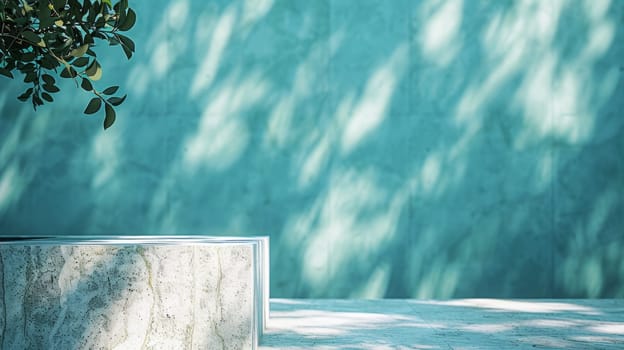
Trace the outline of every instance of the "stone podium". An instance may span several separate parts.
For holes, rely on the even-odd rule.
[[[240,238],[193,236],[116,236],[65,237],[0,237],[0,349],[255,349],[266,324],[268,313],[268,237]]]

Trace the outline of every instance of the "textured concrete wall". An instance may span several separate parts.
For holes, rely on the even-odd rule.
[[[272,295],[286,297],[624,297],[624,118],[622,114],[624,50],[623,1],[316,0],[162,1],[132,1],[140,17],[132,34],[138,46],[136,57],[126,65],[121,51],[103,55],[104,85],[120,82],[129,96],[112,128],[101,132],[102,116],[80,116],[89,96],[73,92],[37,112],[15,100],[20,84],[3,82],[0,98],[0,232],[8,234],[164,234],[271,235]]]

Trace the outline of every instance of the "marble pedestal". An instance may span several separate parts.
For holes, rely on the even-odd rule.
[[[266,323],[268,308],[268,238],[232,238],[191,236],[187,237],[50,237],[5,240],[0,243],[0,349],[255,349]]]

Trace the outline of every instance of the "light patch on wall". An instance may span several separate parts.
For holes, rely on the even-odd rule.
[[[160,180],[156,189],[152,193],[151,200],[149,204],[148,217],[146,228],[146,231],[156,235],[160,234],[162,232],[173,232],[177,230],[174,218],[176,212],[175,209],[177,203],[172,203],[169,192],[174,185],[172,173],[175,169],[169,169],[169,173]]]
[[[247,145],[249,138],[249,133],[246,126],[234,115],[216,115],[205,113],[201,118],[200,124],[196,135],[187,140],[185,147],[186,151],[184,158],[184,162],[188,169],[192,172],[201,166],[210,169],[221,171],[232,165],[240,156]]]
[[[608,102],[609,98],[613,96],[613,94],[616,90],[620,77],[619,67],[611,67],[605,75],[603,80],[599,83],[598,89],[597,87],[596,105],[602,105]]]
[[[346,35],[345,31],[343,30],[339,30],[333,33],[332,33],[328,41],[329,53],[330,56],[333,56],[341,47],[345,39]]]
[[[327,136],[323,136],[319,141],[315,142],[310,152],[305,159],[302,166],[298,177],[298,189],[304,189],[312,183],[318,176],[324,164],[325,165],[330,154],[330,141]]]
[[[299,130],[296,123],[293,123],[296,107],[313,93],[324,82],[319,80],[319,76],[318,72],[323,69],[322,65],[325,61],[325,47],[322,43],[312,47],[307,57],[297,68],[292,86],[288,90],[277,103],[273,109],[268,119],[268,129],[264,141],[264,147],[275,146],[282,148],[295,141],[300,138]],[[309,129],[302,130],[307,133]]]
[[[523,110],[523,115],[524,127],[514,140],[514,149],[518,150],[522,149],[528,145],[540,141],[551,133],[552,125],[552,105],[551,95],[553,88],[553,74],[556,64],[556,60],[555,55],[549,52],[542,57],[539,64],[532,65],[526,71],[523,82],[519,89],[515,97],[515,101]]]
[[[576,276],[577,280],[580,280],[583,285],[584,293],[590,298],[596,298],[600,295],[604,285],[603,276],[605,275],[598,257],[593,256],[585,259],[580,267],[581,269],[576,271],[577,275]]]
[[[618,198],[618,195],[616,191],[612,191],[610,192],[606,192],[601,195],[593,206],[593,210],[590,217],[590,220],[587,225],[587,232],[591,235],[597,237],[600,231],[605,225],[609,215],[611,211],[617,204],[621,198]]]
[[[597,21],[602,20],[607,13],[611,4],[611,0],[583,0],[583,11],[588,18],[593,21]]]
[[[242,16],[241,26],[248,26],[253,24],[264,17],[271,9],[274,3],[274,0],[244,0],[242,7]]]
[[[265,144],[276,145],[281,148],[287,144],[293,128],[292,121],[294,111],[297,101],[297,96],[289,95],[281,99],[274,108],[269,117],[267,135]]]
[[[4,173],[9,166],[9,162],[16,156],[16,150],[23,149],[23,145],[22,134],[25,132],[24,127],[25,113],[21,113],[21,117],[16,118],[15,122],[11,124],[12,128],[2,135],[2,142],[0,145],[0,168]],[[4,128],[6,124],[1,126]],[[8,118],[4,119],[8,121]]]
[[[236,18],[233,8],[229,8],[222,15],[216,24],[213,29],[213,34],[211,38],[203,60],[198,68],[194,79],[191,86],[190,93],[192,97],[196,97],[204,89],[210,86],[215,78],[224,52],[230,39]],[[204,47],[203,43],[196,43],[196,47]]]
[[[447,0],[440,4],[435,4],[438,6],[432,10],[423,10],[419,20],[425,23],[424,29],[420,35],[420,43],[424,56],[431,62],[443,66],[448,65],[456,56],[459,52],[461,45],[458,39],[462,21],[463,0]]]
[[[189,5],[188,1],[178,0],[174,2],[171,2],[169,7],[165,14],[167,17],[167,21],[170,29],[178,31],[183,28],[186,24],[188,19],[189,9]]]
[[[422,192],[425,194],[433,192],[437,183],[438,183],[441,170],[441,163],[438,154],[429,154],[422,167],[420,175],[421,181]]]
[[[350,294],[349,298],[364,299],[383,298],[387,287],[390,276],[390,265],[386,263],[376,266],[365,283],[359,286],[357,290]]]
[[[551,4],[547,1],[535,1],[533,2],[529,2],[529,6],[525,7],[522,17],[528,19],[528,29],[530,29],[530,36],[534,43],[533,45],[551,45],[558,27],[558,15],[551,13]]]
[[[156,41],[153,39],[148,44],[149,50],[152,54],[149,66],[157,78],[161,78],[167,74],[169,70],[180,54],[186,50],[186,47],[178,45],[182,42],[185,44],[189,40],[177,40],[178,35],[174,35],[187,23],[186,18],[188,15],[188,8],[189,6],[187,1],[178,1],[170,3],[163,15],[163,23],[168,24],[157,29],[162,33],[155,33],[151,38],[160,38],[161,40]],[[166,40],[161,39],[173,33],[173,38]]]
[[[336,270],[330,271],[329,266],[329,256],[333,250],[331,246],[332,244],[331,237],[335,235],[340,228],[336,226],[332,228],[327,228],[328,230],[315,232],[313,237],[304,249],[302,273],[304,280],[312,287],[311,291],[319,293],[324,293],[332,278]]]
[[[33,162],[32,153],[42,152],[42,141],[58,132],[60,124],[49,125],[53,119],[48,109],[38,110],[36,118],[33,118],[31,106],[23,105],[13,118],[6,118],[5,123],[2,127],[11,126],[2,135],[2,142],[0,146],[0,213],[8,208],[25,193],[37,172],[41,162]],[[16,98],[9,94],[10,98]]]
[[[302,271],[304,279],[313,286],[315,291],[322,293],[330,291],[324,288],[337,279],[342,280],[345,270],[332,267],[345,266],[357,266],[363,258],[376,256],[385,243],[392,240],[396,232],[397,224],[405,197],[392,198],[384,188],[373,170],[359,171],[352,169],[343,169],[332,176],[327,193],[318,199],[319,209],[317,219],[306,235],[310,238],[304,249],[304,256]]]
[[[428,265],[427,269],[416,290],[412,297],[421,299],[436,298],[452,298],[459,282],[460,274],[456,264],[444,259],[439,259]]]
[[[262,99],[266,92],[267,88],[258,72],[249,72],[247,78],[240,82],[233,78],[224,83],[224,87],[219,90],[219,94],[212,99],[202,115],[197,132],[186,140],[183,162],[187,170],[192,173],[201,167],[213,170],[221,171],[226,169],[239,159],[249,142],[250,135],[248,127],[242,118],[245,111]]]
[[[604,247],[600,242],[601,231],[608,230],[607,221],[610,215],[614,215],[614,208],[619,199],[618,192],[607,188],[592,205],[592,210],[586,222],[577,226],[567,239],[568,244],[565,257],[562,264],[562,279],[566,289],[575,293],[581,293],[591,298],[600,296],[605,286],[604,276],[605,276],[604,268],[619,260],[609,261],[609,247]]]
[[[615,24],[611,21],[600,21],[592,24],[587,42],[580,56],[580,60],[588,61],[592,63],[605,54],[610,47],[615,36]]]
[[[135,65],[131,71],[127,80],[127,85],[129,89],[132,89],[132,93],[137,95],[142,96],[146,93],[148,86],[150,82],[150,77],[146,67],[141,65]]]
[[[387,62],[374,73],[368,81],[365,90],[356,106],[353,109],[342,136],[342,143],[341,147],[343,154],[348,154],[382,123],[386,116],[387,109],[394,93],[397,84],[403,75],[407,67],[408,46],[405,44],[400,44],[395,50]]]
[[[574,72],[567,70],[562,75],[562,77],[551,94],[555,112],[552,128],[553,126],[552,134],[558,138],[566,141],[570,143],[579,143],[585,141],[593,132],[593,115],[588,112],[585,108],[585,96],[581,95],[580,91],[579,80]],[[584,83],[589,85],[589,82]]]
[[[485,81],[480,81],[469,86],[464,93],[456,107],[456,111],[454,115],[454,121],[457,126],[465,127],[467,125],[473,129],[479,128],[482,121],[481,111],[488,103],[492,96],[496,96],[496,91],[521,67],[524,54],[524,49],[520,46],[512,46],[489,71]],[[494,43],[488,44],[494,46]]]
[[[105,131],[100,131],[93,140],[91,147],[91,159],[95,164],[96,174],[92,181],[92,185],[96,188],[106,185],[111,178],[117,173],[119,162],[118,155],[124,153],[119,151],[119,146],[121,143],[119,139],[120,126],[117,124],[115,128],[111,128]]]
[[[553,155],[551,151],[546,151],[539,157],[539,161],[536,170],[536,183],[535,187],[540,190],[546,190],[553,180],[553,168],[554,166]]]
[[[528,55],[539,55],[553,40],[557,27],[557,16],[551,13],[549,2],[524,1],[514,3],[515,9],[505,14],[500,13],[494,14],[488,23],[481,38],[481,42],[484,47],[484,52],[494,66],[485,83],[481,83],[471,95],[465,95],[459,105],[456,121],[462,122],[478,111],[480,107],[486,104],[492,96],[497,96],[496,90],[521,69],[527,69],[529,74],[524,81],[519,98],[522,106],[527,109],[525,116],[539,130],[548,126],[550,114],[549,103],[549,90],[552,85],[552,76],[556,58],[551,54],[545,56],[543,64],[541,58],[539,65],[532,65],[531,59],[527,60]],[[515,146],[520,147],[524,145],[528,137],[534,130],[527,130]]]
[[[297,68],[293,85],[294,90],[300,95],[310,95],[318,86],[320,83],[323,87],[327,84],[322,79],[322,74],[318,74],[326,69],[327,59],[328,61],[326,49],[328,44],[324,42],[320,42],[313,45],[310,49],[309,53],[305,59]]]
[[[188,0],[179,0],[170,3],[167,10],[164,13],[164,17],[166,18],[167,30],[164,37],[167,44],[169,59],[172,66],[173,65],[181,60],[186,60],[189,59],[183,56],[188,54],[190,46],[196,41],[189,39],[189,35],[192,30],[192,21],[189,20],[189,16],[190,6]],[[203,23],[201,24],[204,26],[207,24]],[[201,30],[205,31],[209,30]]]
[[[290,216],[286,221],[280,237],[281,242],[289,249],[295,249],[306,243],[306,239],[310,238],[310,232],[312,231],[319,212],[323,203],[318,199],[309,209],[298,214]]]
[[[170,55],[171,50],[167,41],[163,41],[158,44],[154,50],[151,58],[150,65],[157,77],[161,77],[167,73],[173,61]]]
[[[19,196],[19,193],[23,187],[15,165],[13,164],[9,167],[4,169],[1,174],[0,181],[0,213],[10,206],[13,199]]]

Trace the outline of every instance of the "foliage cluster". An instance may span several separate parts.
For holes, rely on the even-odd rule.
[[[109,0],[0,0],[0,74],[12,79],[17,74],[23,75],[23,80],[29,87],[17,98],[22,101],[30,101],[35,109],[47,102],[54,102],[53,94],[59,92],[55,77],[73,79],[77,86],[94,95],[84,110],[84,114],[94,114],[104,106],[104,129],[109,128],[114,123],[116,116],[115,107],[124,102],[126,95],[114,97],[120,86],[111,86],[99,91],[93,84],[102,77],[103,70],[94,50],[97,42],[105,42],[113,46],[120,46],[129,60],[135,50],[135,44],[129,37],[121,34],[131,29],[136,21],[136,13],[128,6],[128,0],[121,0],[114,4]]]

